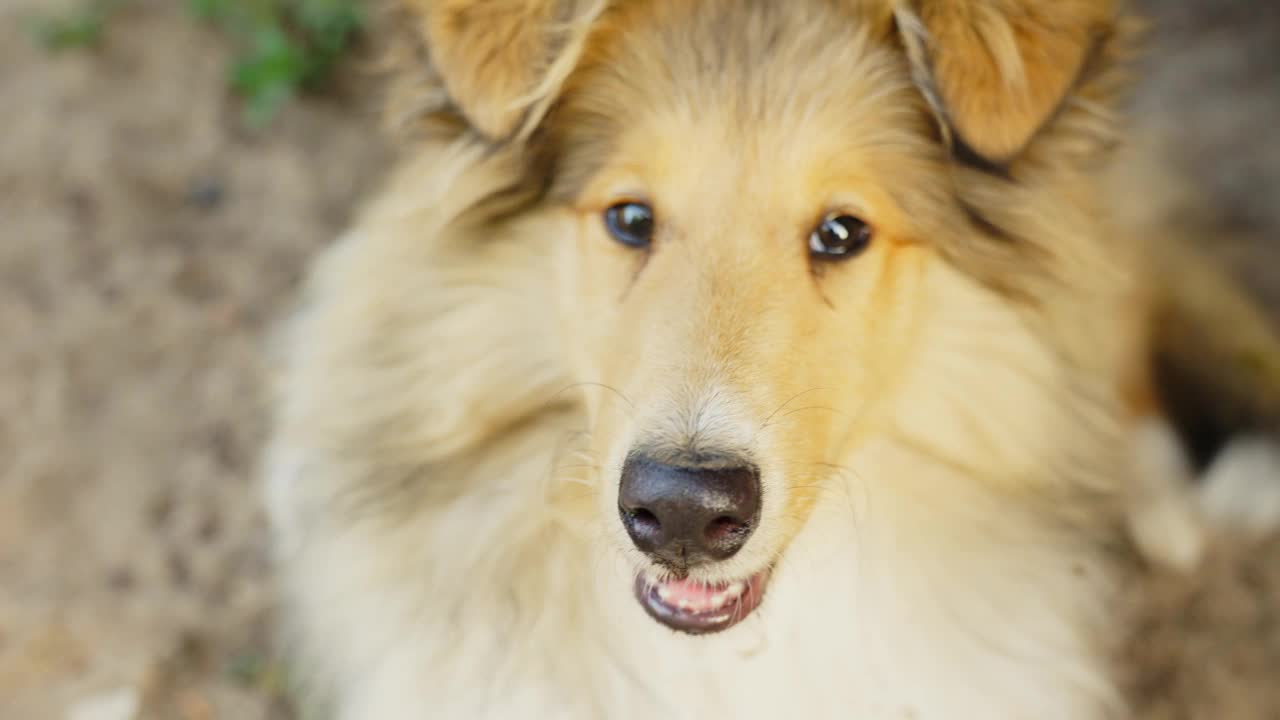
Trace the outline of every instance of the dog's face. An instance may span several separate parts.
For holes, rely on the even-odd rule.
[[[875,404],[892,386],[910,340],[922,276],[939,259],[898,198],[908,192],[931,192],[929,166],[940,161],[905,65],[853,26],[834,42],[819,29],[852,22],[850,16],[803,17],[759,9],[737,38],[715,38],[717,13],[682,10],[676,18],[621,18],[571,87],[563,108],[565,163],[582,187],[556,190],[569,200],[577,229],[564,255],[563,305],[575,339],[576,378],[588,383],[595,456],[604,470],[599,510],[609,516],[616,540],[644,571],[638,585],[641,602],[663,622],[693,632],[719,630],[744,617],[761,599],[769,569],[807,518],[823,482],[843,461]],[[671,71],[657,74],[644,66],[657,56]],[[690,37],[672,37],[667,22],[684,26]],[[778,33],[778,46],[768,48],[769,33]]]
[[[495,135],[514,130],[520,120],[534,131],[526,142],[553,167],[548,201],[574,228],[558,249],[558,289],[573,375],[585,397],[601,515],[615,543],[635,561],[637,598],[653,618],[690,634],[726,630],[761,603],[772,568],[805,524],[826,483],[870,437],[893,432],[905,385],[919,382],[918,355],[938,329],[971,308],[1009,300],[963,260],[967,253],[997,255],[1010,240],[954,189],[954,133],[981,163],[1002,161],[1020,150],[1062,97],[1020,97],[1003,121],[983,119],[961,109],[939,130],[939,104],[970,89],[964,78],[931,75],[923,89],[910,23],[929,23],[935,35],[947,33],[948,10],[896,15],[888,4],[864,2],[744,3],[653,0],[583,14],[580,37],[559,38],[559,46],[574,46],[540,115],[507,116],[490,96],[468,97],[482,79],[455,80],[454,92],[476,126]],[[983,87],[990,59],[967,66],[980,113],[998,112],[1008,99]],[[548,3],[523,2],[525,23],[550,18],[569,28]],[[447,45],[464,23],[438,9],[436,41]],[[521,87],[520,70],[491,83]],[[1057,82],[1063,70],[1055,67],[1045,82]]]

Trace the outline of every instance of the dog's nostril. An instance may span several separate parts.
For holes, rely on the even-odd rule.
[[[705,544],[710,553],[716,557],[727,557],[737,552],[745,543],[751,533],[750,525],[731,517],[723,516],[712,521],[704,530]]]
[[[630,515],[633,520],[640,522],[649,522],[658,523],[657,518],[649,510],[642,508],[626,511]]]
[[[654,513],[645,508],[628,508],[620,506],[619,510],[625,528],[639,549],[648,552],[659,546],[663,541],[662,524]]]
[[[626,511],[632,524],[638,527],[659,531],[661,528],[661,524],[657,517],[647,509],[640,508],[635,510]]]
[[[726,516],[722,516],[712,521],[708,526],[706,530],[706,535],[709,540],[714,541],[747,532],[749,527],[747,524]]]

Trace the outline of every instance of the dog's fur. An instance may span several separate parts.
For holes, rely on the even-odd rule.
[[[392,111],[421,135],[358,225],[318,262],[303,308],[283,338],[287,358],[267,484],[296,671],[305,704],[345,720],[420,718],[806,717],[1099,719],[1124,716],[1106,664],[1118,623],[1108,599],[1126,559],[1122,512],[1132,473],[1133,439],[1164,413],[1146,358],[1161,287],[1143,275],[1145,244],[1117,203],[1112,169],[1124,129],[1115,116],[1131,22],[1108,0],[701,0],[404,0],[427,50],[403,76]],[[752,458],[763,474],[762,522],[741,553],[695,577],[727,581],[775,566],[763,606],[738,626],[710,638],[676,635],[647,618],[630,593],[636,573],[661,574],[630,544],[616,513],[619,466],[637,444],[674,458],[734,453]],[[849,262],[825,264],[806,255],[808,229],[831,208],[857,213],[876,229],[870,250]],[[599,217],[612,202],[643,197],[657,208],[659,233],[647,252],[611,242]]]

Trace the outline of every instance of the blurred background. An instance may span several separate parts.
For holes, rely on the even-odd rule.
[[[372,70],[383,25],[383,0],[0,0],[0,524],[0,717],[4,720],[257,720],[293,718],[280,690],[286,673],[270,652],[271,607],[262,517],[253,497],[255,465],[266,426],[264,334],[290,301],[309,256],[340,232],[389,160],[377,110],[381,80]],[[1173,141],[1176,164],[1197,180],[1199,197],[1230,234],[1214,257],[1280,322],[1280,197],[1280,2],[1235,0],[1145,0],[1157,21],[1137,109]],[[1280,539],[1217,547],[1194,578],[1149,570],[1126,594],[1138,614],[1123,672],[1142,719],[1280,719]]]

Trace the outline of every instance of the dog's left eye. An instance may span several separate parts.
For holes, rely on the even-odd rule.
[[[605,224],[610,234],[618,241],[626,246],[641,248],[646,247],[651,243],[654,226],[654,218],[652,208],[646,204],[635,202],[624,202],[609,207],[604,214]]]
[[[812,232],[809,239],[809,247],[812,255],[826,259],[846,259],[862,252],[870,243],[873,233],[870,225],[853,215],[833,213],[824,218]]]

